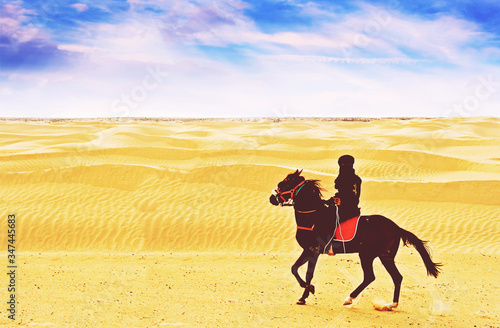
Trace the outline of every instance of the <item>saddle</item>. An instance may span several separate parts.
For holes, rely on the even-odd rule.
[[[357,216],[340,223],[341,224],[337,226],[335,230],[334,237],[333,241],[337,241],[346,242],[350,241],[354,238],[356,234],[359,221],[361,215]]]

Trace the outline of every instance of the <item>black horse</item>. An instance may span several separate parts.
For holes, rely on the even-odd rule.
[[[428,274],[437,278],[441,264],[432,262],[426,242],[421,240],[412,233],[401,228],[388,218],[380,215],[361,216],[356,235],[353,240],[345,243],[332,240],[337,220],[335,208],[333,204],[329,206],[327,201],[323,200],[322,195],[323,190],[318,180],[306,180],[301,175],[301,171],[297,171],[290,174],[278,184],[278,188],[270,197],[270,202],[274,205],[290,205],[294,207],[297,226],[296,238],[303,251],[299,258],[292,267],[292,272],[298,281],[301,287],[305,289],[297,304],[305,304],[306,300],[310,293],[315,293],[315,287],[311,283],[319,255],[331,247],[337,253],[359,253],[364,276],[362,283],[346,298],[344,305],[349,305],[375,278],[373,270],[373,261],[377,256],[391,276],[395,286],[392,304],[385,305],[382,310],[391,310],[398,306],[402,277],[395,264],[394,260],[401,240],[405,246],[410,245],[414,246],[423,259]],[[305,282],[298,273],[298,268],[308,262],[308,266]]]

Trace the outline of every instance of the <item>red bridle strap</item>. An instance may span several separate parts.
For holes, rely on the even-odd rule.
[[[294,194],[296,190],[304,184],[306,180],[302,181],[302,182],[292,189],[291,190],[280,193],[279,194],[279,195],[284,202],[286,202],[285,198],[284,200],[283,194],[287,194],[289,193],[291,194],[291,198],[293,201]]]

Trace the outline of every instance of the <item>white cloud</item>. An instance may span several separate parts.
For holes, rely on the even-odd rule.
[[[31,15],[36,15],[36,12],[32,10],[27,10],[16,4],[7,4],[2,7],[2,14],[0,18],[0,34],[7,37],[12,45],[14,47],[21,43],[30,41],[36,39],[48,39],[48,35],[30,23],[31,19]]]
[[[425,60],[421,60],[408,58],[357,58],[335,57],[322,56],[304,55],[274,55],[269,56],[261,56],[262,60],[267,61],[283,61],[304,62],[327,63],[356,64],[414,64],[427,62]]]
[[[72,4],[71,7],[75,8],[77,11],[81,12],[85,11],[89,9],[88,5],[80,3],[74,3],[76,4]]]
[[[431,19],[423,19],[401,13],[397,11],[371,5],[360,4],[361,10],[349,13],[341,17],[328,12],[324,12],[313,6],[303,6],[304,14],[314,13],[322,17],[336,16],[331,19],[318,21],[311,27],[302,32],[291,31],[271,33],[264,33],[247,17],[241,11],[211,6],[191,8],[185,8],[172,19],[162,22],[160,28],[168,41],[182,44],[219,46],[244,45],[260,50],[271,52],[276,55],[323,55],[327,54],[332,57],[359,58],[402,58],[415,57],[421,59],[444,62],[456,65],[467,65],[471,60],[471,53],[475,51],[474,47],[488,42],[489,35],[481,31],[474,23],[448,16],[441,16]],[[287,46],[287,54],[282,46]]]
[[[72,52],[85,53],[94,52],[98,50],[97,48],[93,47],[91,47],[79,44],[61,44],[56,47],[60,50],[63,50]]]

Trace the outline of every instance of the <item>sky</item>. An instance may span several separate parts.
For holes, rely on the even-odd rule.
[[[500,116],[500,1],[444,0],[330,1],[284,0],[250,1],[228,0],[120,0],[86,1],[49,0],[29,1],[0,1],[0,117],[38,117],[77,118],[104,117],[350,117],[451,117]]]

